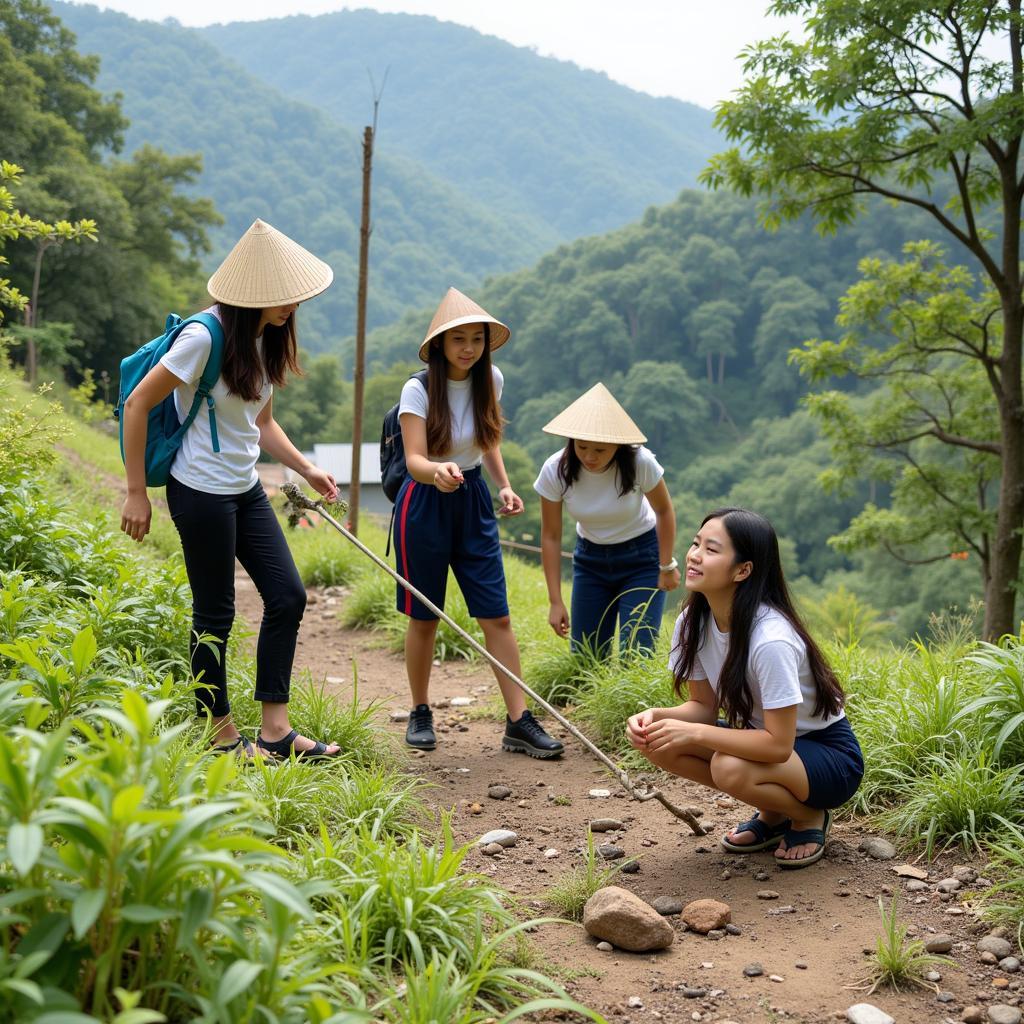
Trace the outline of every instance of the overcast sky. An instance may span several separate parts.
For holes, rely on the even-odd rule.
[[[301,0],[284,4],[270,0],[97,0],[101,7],[119,10],[138,18],[157,20],[172,17],[187,25],[272,18],[290,14],[318,14],[345,9],[370,8],[380,11],[425,14],[471,27],[541,53],[607,73],[612,78],[631,87],[660,96],[669,95],[710,107],[739,87],[743,71],[736,57],[747,44],[786,29],[799,30],[798,22],[764,17],[769,0],[518,0],[378,0],[362,3],[345,3],[340,0]]]

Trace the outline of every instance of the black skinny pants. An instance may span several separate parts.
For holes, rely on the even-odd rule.
[[[235,615],[235,561],[236,557],[253,581],[265,605],[257,646],[256,701],[287,703],[298,630],[306,604],[306,593],[278,522],[260,482],[242,494],[213,494],[197,491],[170,477],[167,486],[167,504],[181,539],[187,573],[193,597],[193,634],[190,646],[192,672],[205,686],[197,691],[197,711],[219,717],[229,714],[226,678],[226,643]],[[196,639],[203,634],[213,635],[213,647]]]

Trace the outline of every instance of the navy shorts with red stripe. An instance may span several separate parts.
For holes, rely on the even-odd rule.
[[[449,566],[465,598],[469,614],[475,618],[501,618],[509,614],[505,578],[496,518],[489,489],[478,467],[463,471],[464,483],[453,493],[443,493],[434,486],[422,484],[407,476],[397,496],[393,538],[398,572],[440,608],[444,607]],[[415,619],[432,620],[438,617],[397,583],[397,610]]]

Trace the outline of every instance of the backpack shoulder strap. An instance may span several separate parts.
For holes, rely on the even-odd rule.
[[[207,313],[197,313],[181,321],[175,329],[175,336],[188,324],[197,322],[207,329],[211,338],[211,351],[197,386],[197,390],[188,414],[180,429],[182,433],[190,426],[198,412],[201,402],[205,399],[209,412],[212,446],[214,452],[219,453],[220,449],[215,412],[215,404],[211,392],[221,372],[223,363],[224,333],[220,322],[214,315]]]

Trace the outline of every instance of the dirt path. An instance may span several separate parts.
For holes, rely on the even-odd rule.
[[[932,863],[927,890],[907,893],[891,867],[904,861],[877,862],[857,850],[866,833],[853,822],[835,826],[824,861],[803,871],[777,871],[769,853],[734,858],[718,847],[717,836],[746,815],[744,807],[719,808],[714,792],[681,780],[658,780],[675,803],[702,808],[712,833],[702,840],[657,805],[629,802],[602,769],[567,736],[567,755],[558,762],[544,762],[500,751],[500,722],[450,707],[435,712],[440,744],[435,752],[410,756],[409,769],[436,784],[429,797],[435,809],[454,809],[453,826],[459,842],[471,842],[491,828],[510,828],[519,834],[518,846],[494,858],[472,851],[465,863],[515,893],[538,916],[545,914],[544,889],[576,863],[592,817],[620,818],[626,829],[603,838],[641,859],[638,874],[621,875],[618,882],[646,900],[672,895],[686,902],[707,896],[727,902],[740,933],[715,940],[682,930],[679,916],[667,918],[676,928],[676,942],[656,955],[600,951],[580,927],[549,925],[532,937],[548,971],[561,978],[576,997],[616,1021],[822,1021],[864,1000],[884,1009],[900,1023],[958,1021],[966,1004],[1020,1003],[1021,975],[1010,975],[1008,992],[993,987],[999,971],[981,964],[975,946],[981,927],[957,895],[940,894],[932,884],[952,873],[954,860]],[[373,635],[343,629],[336,618],[343,598],[313,591],[300,634],[297,665],[329,679],[344,699],[350,695],[352,657],[357,660],[361,700],[378,699],[386,709],[407,710],[408,698],[402,661],[374,645]],[[937,989],[900,994],[882,990],[871,996],[856,989],[881,929],[877,898],[900,890],[902,915],[922,938],[936,931],[953,935],[955,967],[943,967]],[[490,671],[458,663],[434,667],[431,700],[441,703],[459,695],[475,698],[474,708],[498,692]],[[238,577],[239,612],[258,624],[262,607],[246,576]],[[508,786],[512,795],[504,800],[488,799],[489,785]],[[761,977],[745,977],[742,969],[755,961],[764,967]],[[588,791],[599,787],[613,791],[608,799],[589,798]],[[778,899],[758,899],[760,890],[775,890]],[[387,722],[385,727],[400,735],[405,725]]]

